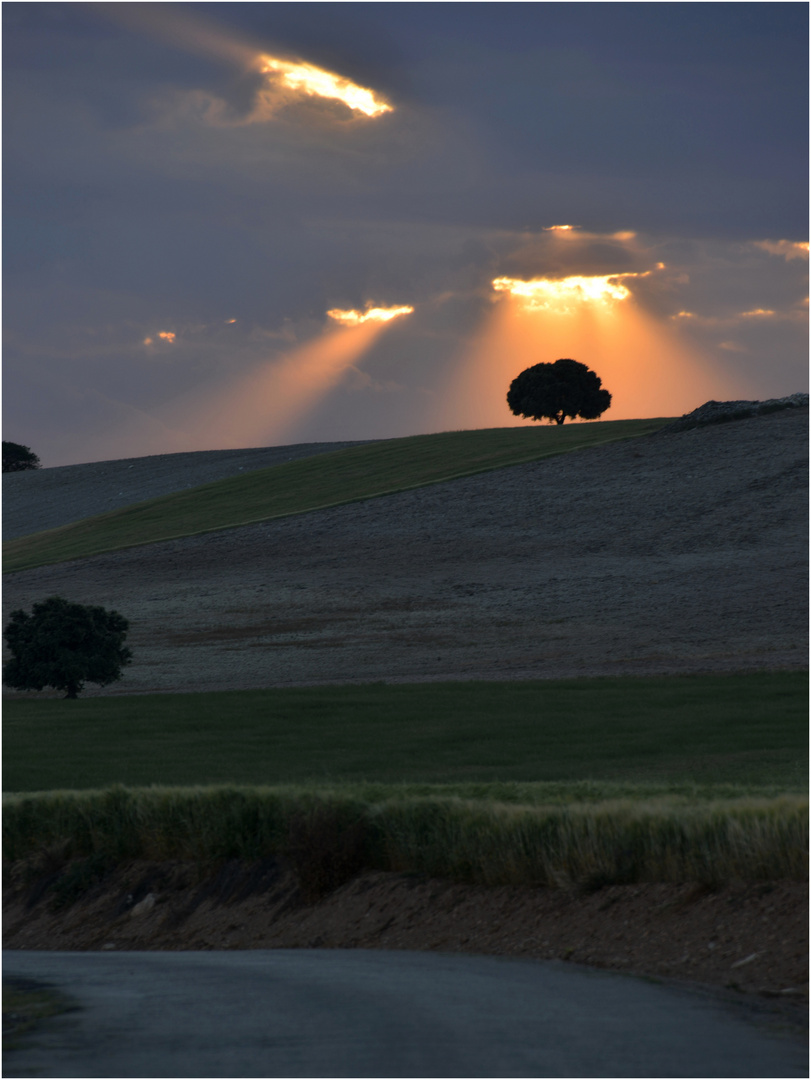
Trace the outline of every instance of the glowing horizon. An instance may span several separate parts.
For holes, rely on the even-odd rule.
[[[344,326],[355,326],[370,322],[387,322],[401,316],[413,313],[414,307],[407,305],[388,307],[367,307],[363,312],[356,309],[331,309],[326,312],[328,317]]]
[[[612,395],[612,407],[599,419],[606,420],[680,415],[696,407],[697,401],[724,398],[728,377],[721,365],[680,338],[676,331],[643,310],[639,304],[600,300],[580,302],[564,308],[541,304],[527,304],[519,294],[515,302],[495,303],[477,331],[457,353],[456,362],[449,367],[442,392],[437,394],[438,407],[432,419],[438,430],[527,425],[526,418],[513,416],[506,404],[506,392],[512,380],[526,367],[568,356],[584,363],[601,377],[604,388]],[[753,396],[741,378],[735,392]]]
[[[393,111],[393,107],[375,95],[372,90],[354,84],[351,80],[308,63],[288,61],[262,54],[258,58],[259,69],[264,75],[278,76],[287,88],[307,96],[340,101],[354,112],[360,112],[371,119]]]

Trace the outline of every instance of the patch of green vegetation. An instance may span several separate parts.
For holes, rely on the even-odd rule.
[[[3,1039],[3,1051],[9,1051],[18,1047],[20,1038],[35,1029],[42,1020],[75,1009],[75,1004],[64,995],[50,987],[30,980],[11,976],[4,976],[2,993]]]
[[[650,433],[667,423],[666,418],[599,422],[548,427],[543,426],[451,432],[381,441],[260,470],[146,501],[78,522],[4,543],[4,571],[15,571],[124,548],[238,526],[370,498]]]
[[[492,785],[538,783],[650,786],[676,791],[732,785],[735,791],[804,791],[807,781],[808,679],[803,672],[772,672],[740,675],[419,684],[374,684],[235,692],[6,701],[4,713],[4,789],[11,792],[102,788],[110,785],[307,784],[325,787],[349,784],[463,785],[466,798],[492,797]]]

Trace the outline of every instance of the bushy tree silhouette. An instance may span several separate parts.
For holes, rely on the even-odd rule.
[[[559,425],[564,423],[565,418],[596,419],[611,406],[611,394],[602,387],[601,379],[584,364],[572,359],[564,358],[551,363],[539,363],[522,371],[511,383],[507,396],[508,406],[514,414],[537,420],[548,419]]]
[[[34,604],[30,615],[21,609],[12,612],[3,634],[13,657],[3,668],[3,681],[11,688],[21,690],[41,690],[47,686],[66,691],[66,698],[77,698],[86,681],[104,686],[121,678],[123,666],[131,662],[132,652],[123,645],[130,624],[118,612],[71,602],[55,596]]]
[[[40,468],[40,461],[37,455],[31,451],[29,447],[3,440],[2,445],[2,473],[36,469]]]

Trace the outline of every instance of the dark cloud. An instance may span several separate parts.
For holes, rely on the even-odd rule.
[[[581,236],[576,233],[559,234],[554,232],[544,232],[505,256],[499,268],[501,274],[527,279],[540,276],[562,277],[575,274],[600,275],[649,270],[651,257],[645,252],[635,251],[627,242],[609,237]]]

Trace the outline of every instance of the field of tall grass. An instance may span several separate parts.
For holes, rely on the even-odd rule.
[[[3,546],[5,573],[119,549],[223,529],[353,502],[560,454],[587,447],[648,434],[665,425],[667,419],[643,419],[551,426],[524,427],[439,433],[376,442],[263,469],[142,502],[81,521],[6,542]]]
[[[808,870],[808,799],[801,795],[723,797],[669,792],[592,789],[590,799],[577,799],[560,788],[547,792],[541,784],[513,792],[514,799],[466,798],[454,788],[411,789],[380,785],[334,789],[296,787],[114,788],[103,791],[35,793],[5,797],[3,811],[4,853],[9,862],[32,858],[49,849],[96,866],[134,858],[191,860],[205,866],[230,859],[254,860],[274,855],[286,856],[313,895],[332,889],[363,868],[417,873],[477,884],[576,886],[589,889],[617,883],[695,881],[710,884],[733,880],[806,879]]]

